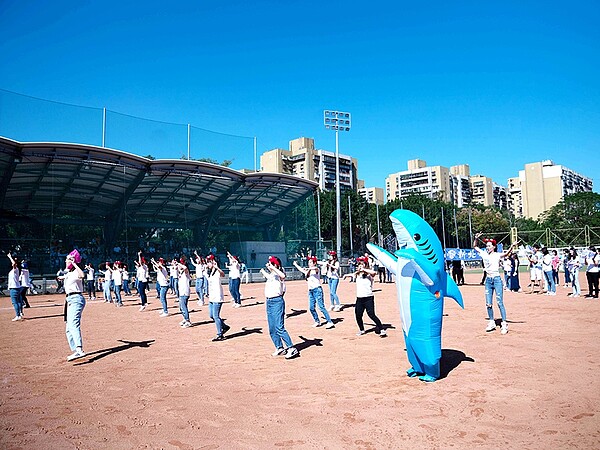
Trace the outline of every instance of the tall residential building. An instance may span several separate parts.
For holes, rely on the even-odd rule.
[[[518,184],[516,178],[509,179],[509,189],[511,209],[516,214],[520,210],[523,217],[537,219],[539,215],[557,204],[564,196],[578,192],[590,192],[593,188],[593,183],[591,179],[575,172],[561,165],[555,165],[551,159],[539,162],[526,164],[524,170],[519,171]]]
[[[472,200],[472,195],[470,181],[470,170],[469,165],[465,164],[450,167],[450,195],[452,203],[459,207],[463,207],[469,205]]]
[[[520,180],[519,177],[508,178],[507,194],[508,200],[508,209],[517,217],[524,217],[523,210],[522,193]]]
[[[471,190],[472,194],[472,202],[477,203],[484,206],[490,206],[494,205],[494,197],[493,182],[491,178],[480,175],[475,175],[470,177]]]
[[[417,194],[424,195],[433,199],[439,199],[448,202],[450,201],[450,181],[448,168],[441,166],[437,166],[427,167],[426,162],[422,160],[416,159],[408,161],[408,170],[388,175],[386,179],[386,197],[387,201],[391,201],[395,199],[400,199],[412,194]]]
[[[382,205],[384,204],[384,193],[382,188],[372,187],[370,188],[359,188],[358,193],[369,203],[377,204]]]
[[[336,170],[336,153],[315,148],[314,139],[302,137],[289,141],[289,150],[277,148],[263,153],[260,158],[261,171],[290,174],[319,183],[322,190],[335,190]],[[348,189],[357,190],[357,160],[347,155],[339,154],[340,188],[344,190]]]

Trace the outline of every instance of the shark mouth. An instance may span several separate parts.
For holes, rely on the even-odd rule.
[[[433,263],[434,265],[438,263],[438,257],[436,256],[434,247],[430,244],[429,240],[423,237],[418,233],[412,235],[402,223],[395,218],[391,216],[392,226],[396,235],[399,248],[402,249],[414,249]]]

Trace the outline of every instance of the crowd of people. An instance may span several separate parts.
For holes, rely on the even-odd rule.
[[[135,276],[130,273],[128,265],[121,261],[101,263],[96,270],[90,262],[81,267],[82,255],[76,250],[66,255],[64,267],[57,274],[66,295],[65,314],[67,340],[72,352],[67,359],[71,361],[85,356],[80,328],[81,316],[86,303],[84,292],[90,301],[96,300],[96,292],[102,292],[102,301],[123,307],[123,296],[133,296],[132,286],[140,300],[140,313],[146,310],[150,290],[150,266],[155,274],[156,297],[161,303],[160,318],[169,316],[167,293],[176,296],[182,319],[179,325],[184,328],[192,327],[188,305],[191,294],[191,284],[193,279],[198,304],[202,306],[209,302],[209,318],[214,321],[216,329],[215,342],[225,340],[230,327],[221,316],[224,296],[221,280],[226,274],[212,253],[203,258],[195,251],[189,261],[184,255],[167,261],[162,258],[146,257],[140,250],[135,261]],[[560,283],[559,268],[564,267],[564,287],[571,287],[570,297],[578,297],[582,295],[578,272],[584,267],[589,291],[586,298],[598,298],[600,271],[600,255],[594,246],[579,254],[574,248],[565,249],[560,256],[558,251],[534,245],[527,254],[530,278],[527,292],[555,296]],[[493,305],[494,295],[501,317],[500,328],[502,335],[509,332],[503,297],[505,291],[522,292],[519,280],[519,259],[513,245],[505,252],[496,252],[496,242],[492,239],[481,239],[481,234],[477,234],[472,246],[482,259],[484,267],[485,301],[488,317],[487,333],[496,330]],[[341,275],[337,252],[331,251],[324,262],[311,255],[305,258],[306,267],[294,262],[295,268],[304,275],[307,282],[308,304],[314,327],[336,328],[330,313],[341,311],[343,306],[337,294],[337,290]],[[271,256],[260,272],[265,280],[265,295],[269,333],[275,347],[274,356],[296,357],[299,353],[285,328],[285,272],[278,257]],[[380,273],[378,261],[369,254],[352,259],[351,271],[342,278],[356,283],[355,317],[359,336],[365,334],[363,316],[365,311],[375,325],[375,333],[382,337],[386,336],[385,327],[375,313],[373,283]],[[8,275],[8,287],[15,314],[14,322],[25,318],[23,310],[29,306],[26,294],[31,285],[27,263],[8,253],[11,269]],[[238,257],[227,252],[228,283],[234,309],[243,306],[240,288],[245,266]],[[464,283],[463,267],[452,264],[452,270],[458,285]],[[325,305],[322,277],[326,280],[329,290],[329,309]],[[379,282],[386,282],[388,277],[380,278]],[[502,267],[504,279],[499,275]],[[189,272],[192,266],[195,277]]]

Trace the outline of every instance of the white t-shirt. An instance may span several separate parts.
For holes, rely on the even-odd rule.
[[[11,289],[18,289],[22,286],[21,285],[19,281],[20,276],[20,272],[18,268],[14,268],[9,272],[8,277],[8,288]]]
[[[148,270],[147,265],[143,264],[138,266],[136,272],[136,277],[138,281],[143,282],[147,282],[148,280]]]
[[[122,285],[122,274],[121,270],[117,269],[113,271],[113,276],[114,284],[119,286]]]
[[[169,280],[167,279],[167,275],[168,275],[166,270],[164,267],[160,267],[157,271],[157,281],[161,287],[168,287],[169,285]]]
[[[178,286],[179,296],[190,296],[190,278],[189,273],[188,273],[184,271],[179,273],[178,280]]]
[[[71,294],[76,292],[81,293],[83,292],[83,284],[82,279],[78,277],[77,271],[73,270],[66,273],[64,277],[64,288],[67,295]]]
[[[30,285],[29,271],[30,270],[22,268],[24,269],[21,269],[21,273],[19,279],[19,281],[22,287],[29,287]]]
[[[235,279],[240,278],[240,266],[238,262],[234,262],[230,264],[229,265],[229,273],[228,275],[230,279]]]
[[[95,272],[93,268],[90,267],[87,272],[86,276],[86,280],[91,281],[95,280],[94,279],[94,276]]]
[[[373,278],[369,275],[363,276],[363,274],[358,274],[356,278],[356,294],[357,298],[362,298],[369,297],[373,296],[372,286],[373,282]]]
[[[112,270],[107,267],[106,271],[103,272],[104,276],[106,282],[110,282],[112,279]]]
[[[315,270],[314,269],[310,271],[310,275],[307,278],[308,289],[311,290],[320,287],[321,283],[320,282],[320,275],[318,270],[319,269]]]
[[[489,253],[485,250],[477,248],[478,251],[483,261],[484,267],[485,273],[486,271],[488,277],[493,278],[499,276],[500,258],[500,254],[496,252]]]
[[[549,254],[547,254],[543,256],[542,261],[542,269],[545,273],[546,272],[552,271],[552,256]]]
[[[328,266],[328,272],[327,274],[328,278],[337,279],[339,278],[339,261],[336,260],[335,262],[331,263]]]
[[[219,271],[215,270],[213,274],[214,275],[210,275],[210,270],[209,268],[208,279],[208,284],[209,302],[217,303],[221,303],[224,301],[222,285],[221,284],[220,275]]]
[[[271,272],[266,274],[265,293],[265,298],[272,298],[281,296],[284,292],[284,284],[279,275],[274,272]]]

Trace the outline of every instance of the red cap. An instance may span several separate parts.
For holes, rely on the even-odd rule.
[[[211,261],[215,259],[214,255],[213,254],[209,254],[206,258],[206,260],[207,260]]]
[[[185,264],[185,258],[182,257],[182,259],[181,257],[179,261],[181,264]]]
[[[160,257],[162,258],[159,258],[159,263],[164,264],[165,261],[164,258]]]
[[[483,242],[488,243],[486,242],[490,242],[494,245],[496,245],[496,240],[494,239],[483,239]]]
[[[368,263],[368,258],[363,256],[356,258],[356,260],[357,262]]]
[[[308,256],[307,259],[308,260],[310,261],[311,260],[316,263],[317,261],[317,257],[315,256]]]
[[[329,251],[328,253],[329,255],[337,257],[337,252],[335,251]]]
[[[277,265],[280,265],[279,259],[273,256],[269,256],[269,260],[268,258],[269,263]]]

